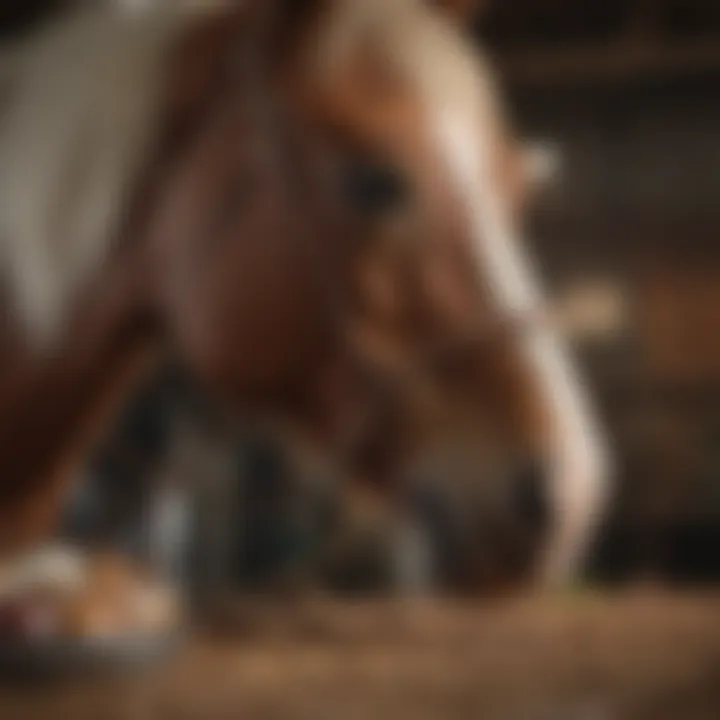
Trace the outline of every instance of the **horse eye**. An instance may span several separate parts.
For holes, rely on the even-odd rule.
[[[383,215],[392,211],[403,205],[407,200],[410,193],[408,184],[398,169],[386,164],[360,161],[348,165],[345,176],[345,188],[349,201],[360,211],[371,216]]]

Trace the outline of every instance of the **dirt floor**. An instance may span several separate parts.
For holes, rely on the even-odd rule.
[[[491,720],[715,720],[720,718],[720,596],[684,597],[645,593],[613,598],[584,594],[560,599],[508,601],[479,605],[423,604],[334,605],[319,602],[282,609],[258,603],[235,612],[232,633],[195,639],[163,668],[124,677],[41,686],[4,686],[0,691],[1,720],[244,720],[250,718],[320,720],[412,720],[465,718]]]

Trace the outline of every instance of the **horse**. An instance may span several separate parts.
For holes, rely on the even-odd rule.
[[[531,458],[550,494],[556,522],[536,574],[543,583],[565,580],[583,556],[606,491],[606,453],[603,439],[563,339],[544,315],[542,290],[519,239],[508,169],[512,145],[489,66],[465,37],[451,2],[440,8],[423,0],[273,0],[205,13],[82,14],[47,29],[15,58],[0,131],[0,262],[5,310],[0,328],[0,450],[2,547],[16,548],[50,532],[68,488],[68,468],[138,378],[169,352],[178,356],[229,411],[288,420],[363,475],[396,490],[408,471],[408,461],[437,432],[444,408],[461,404],[508,458]],[[381,198],[368,189],[368,177],[386,189]]]

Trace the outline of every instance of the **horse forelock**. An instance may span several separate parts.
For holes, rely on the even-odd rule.
[[[180,14],[156,13],[131,18],[95,13],[78,15],[47,28],[16,51],[9,74],[9,96],[0,113],[0,270],[9,289],[14,311],[32,343],[49,344],[60,332],[80,286],[103,265],[119,230],[135,183],[145,161],[161,108],[163,73],[170,44],[182,26]]]

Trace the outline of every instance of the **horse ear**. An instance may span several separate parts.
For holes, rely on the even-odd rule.
[[[295,35],[306,27],[308,22],[322,12],[332,0],[252,0],[249,8],[251,13],[261,20],[266,28],[278,37]]]
[[[274,5],[276,16],[284,23],[290,25],[300,22],[324,9],[332,0],[269,0],[259,0],[271,6]]]
[[[432,0],[432,4],[440,8],[447,14],[458,21],[464,23],[471,23],[479,17],[483,13],[486,8],[487,0]]]
[[[245,5],[245,9],[249,12],[255,24],[256,31],[260,44],[269,50],[272,55],[286,56],[291,53],[293,48],[302,38],[304,32],[310,24],[325,8],[331,0],[249,0]]]

